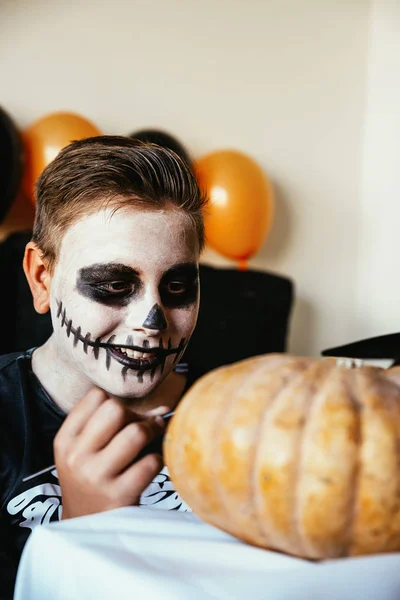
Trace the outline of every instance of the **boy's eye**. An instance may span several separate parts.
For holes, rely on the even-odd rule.
[[[187,288],[187,287],[186,283],[179,281],[171,281],[166,286],[169,293],[176,294],[181,294],[185,292]]]
[[[160,295],[163,305],[169,308],[178,308],[180,309],[187,308],[195,304],[198,299],[198,279],[197,272],[192,276],[187,276],[175,274],[167,278],[165,278],[160,287]]]
[[[102,291],[112,293],[118,293],[131,292],[133,287],[132,283],[124,281],[114,281],[112,282],[106,282],[96,285],[96,288]]]

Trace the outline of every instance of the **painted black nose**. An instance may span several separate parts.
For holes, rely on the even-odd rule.
[[[161,307],[156,303],[151,309],[148,314],[142,326],[145,328],[150,329],[163,331],[167,328],[167,324],[164,313]]]

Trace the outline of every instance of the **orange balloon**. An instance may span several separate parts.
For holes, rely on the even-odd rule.
[[[68,113],[60,112],[44,116],[32,124],[25,132],[23,136],[24,140],[25,154],[25,168],[23,180],[23,187],[28,197],[35,203],[34,194],[34,186],[38,177],[46,166],[56,157],[60,150],[73,141],[90,137],[101,135],[100,130],[92,123],[83,117],[73,113]]]
[[[208,214],[205,219],[206,235],[208,244],[218,252],[227,257],[239,261],[240,269],[245,269],[247,265],[247,260],[259,250],[269,231],[272,223],[274,211],[274,205],[272,188],[268,178],[256,162],[247,156],[237,151],[219,151],[206,155],[196,163],[196,170],[200,184],[207,192],[210,199],[207,208]]]

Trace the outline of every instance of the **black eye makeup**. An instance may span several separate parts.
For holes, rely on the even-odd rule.
[[[76,289],[83,296],[93,301],[109,306],[121,307],[126,306],[134,299],[138,299],[145,291],[143,281],[138,271],[123,264],[116,263],[96,264],[82,268],[77,272]],[[194,263],[184,263],[173,267],[164,273],[158,286],[162,305],[168,308],[189,308],[198,300],[199,279],[198,266]]]
[[[191,306],[198,300],[199,279],[198,268],[196,264],[189,263],[175,266],[164,274],[159,287],[160,295],[163,306],[170,308],[187,308]]]
[[[143,289],[143,285],[138,272],[134,269],[123,264],[115,263],[97,264],[82,268],[78,271],[76,285],[77,290],[81,295],[94,301],[102,304],[114,306],[125,306],[130,302],[132,298],[139,296]]]

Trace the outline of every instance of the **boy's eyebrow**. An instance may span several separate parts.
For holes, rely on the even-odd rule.
[[[131,279],[136,278],[140,275],[139,271],[121,263],[95,263],[95,264],[79,269],[77,279],[88,283],[92,283],[116,279]]]
[[[163,274],[163,278],[167,276],[184,276],[194,278],[198,276],[199,270],[197,263],[182,263],[173,266],[169,269]]]

